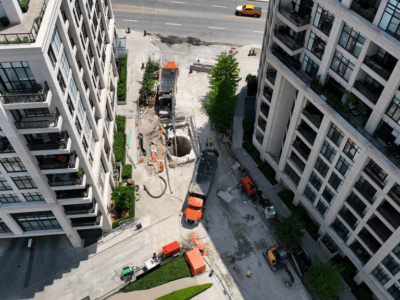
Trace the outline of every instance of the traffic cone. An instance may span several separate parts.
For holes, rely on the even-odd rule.
[[[251,50],[249,50],[249,52],[248,56],[251,56]]]
[[[147,34],[145,29],[144,32],[144,36],[148,35]]]
[[[233,51],[231,50],[229,50],[229,54],[232,55]]]
[[[135,126],[138,126],[138,123],[136,121]]]
[[[252,50],[252,56],[255,56],[255,50]]]
[[[189,73],[190,74],[192,74],[192,68],[190,68]]]
[[[140,146],[137,146],[137,149],[140,149]]]

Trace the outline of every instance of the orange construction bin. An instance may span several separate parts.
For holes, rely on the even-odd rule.
[[[180,247],[178,242],[176,241],[173,242],[163,247],[162,248],[165,259],[166,258],[173,255],[174,254],[180,251]]]
[[[184,256],[190,267],[192,275],[194,276],[199,274],[205,270],[206,270],[206,264],[198,248],[193,249],[193,250],[186,252]]]

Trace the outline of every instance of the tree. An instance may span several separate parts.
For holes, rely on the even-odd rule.
[[[238,63],[235,58],[223,51],[221,54],[217,56],[216,64],[209,73],[210,92],[208,95],[208,102],[203,103],[203,107],[210,119],[211,123],[217,126],[221,124],[227,126],[230,124],[232,114],[237,102],[236,91],[239,80],[239,74]]]
[[[114,202],[115,206],[115,210],[120,214],[124,211],[128,210],[130,207],[130,203],[131,197],[135,195],[134,194],[135,188],[132,186],[123,186],[123,183],[119,183],[119,185],[113,189],[112,193],[111,194],[111,198]]]
[[[310,286],[310,289],[320,297],[326,300],[336,300],[339,293],[344,290],[343,282],[340,275],[344,268],[340,265],[332,262],[324,262],[323,260],[319,260],[316,254],[311,266],[305,274],[305,278]]]
[[[295,242],[299,242],[304,234],[302,230],[304,227],[304,222],[300,211],[295,210],[293,214],[288,218],[284,218],[281,223],[278,224],[275,229],[275,233],[277,236],[280,242],[284,246],[290,245]]]

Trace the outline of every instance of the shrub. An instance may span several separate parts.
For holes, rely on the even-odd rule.
[[[113,150],[115,157],[116,162],[119,162],[124,163],[125,159],[125,151],[126,137],[125,133],[121,132],[115,132],[114,135]]]
[[[276,173],[274,169],[267,163],[266,162],[259,166],[258,167],[263,174],[271,184],[271,185],[275,185],[278,183],[276,179],[275,180]]]
[[[328,98],[332,100],[335,96],[333,93],[330,93],[328,96]]]
[[[154,73],[158,71],[159,70],[159,66],[153,61],[149,58],[146,64],[146,67],[145,72],[148,73]]]
[[[318,83],[318,89],[321,91],[325,90],[324,89],[324,85],[323,87],[322,83]]]
[[[141,85],[140,91],[140,95],[142,98],[146,98],[148,95],[148,91],[152,90],[154,87],[154,85],[157,80],[147,73],[144,73],[142,79],[142,81],[138,81]]]
[[[119,60],[120,72],[120,82],[117,87],[117,90],[118,100],[122,101],[126,99],[126,91],[127,71],[127,55],[125,55],[125,58]]]
[[[350,111],[350,107],[348,105],[344,105],[346,106],[343,106],[343,111],[347,113],[348,112]]]
[[[123,164],[122,171],[122,179],[127,179],[131,178],[132,170],[132,165],[128,164],[124,165]]]
[[[129,216],[125,217],[113,222],[112,227],[118,227],[121,221],[133,218],[135,215],[135,187],[131,186],[124,186],[121,182],[111,193],[111,198],[114,202],[117,212],[121,213],[129,208]]]
[[[294,197],[294,193],[290,190],[286,190],[288,189],[281,191],[278,195],[286,205],[292,204]]]
[[[126,117],[121,115],[116,115],[115,119],[116,121],[117,128],[117,132],[121,132],[124,133],[125,131],[125,127]]]
[[[252,141],[252,137],[254,130],[254,125],[255,119],[248,116],[245,116],[243,119],[242,123],[243,131],[243,141]]]
[[[155,300],[184,300],[191,299],[205,290],[209,288],[214,284],[210,283],[206,283],[208,284],[198,285],[194,286],[183,289],[178,290],[158,298]]]
[[[20,7],[24,7],[27,3],[28,0],[23,0],[19,1],[19,3]]]
[[[177,258],[168,260],[162,264],[159,268],[155,270],[143,277],[135,281],[130,283],[122,288],[119,292],[121,293],[125,293],[133,291],[149,289],[166,283],[174,280],[187,277],[191,277],[191,273],[188,265],[184,257],[182,255]]]
[[[260,157],[260,154],[256,147],[250,142],[248,142],[243,144],[243,148],[245,149],[255,162],[257,165],[261,163],[262,161]]]

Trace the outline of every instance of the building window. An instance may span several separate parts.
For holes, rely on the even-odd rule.
[[[345,24],[341,35],[341,36],[339,40],[339,45],[340,45],[353,55],[358,58],[365,42],[365,37],[357,31],[356,31],[352,28],[346,25]]]
[[[286,163],[285,171],[286,173],[291,179],[297,188],[298,183],[300,182],[300,178],[291,167],[287,164]]]
[[[381,284],[384,285],[391,279],[389,275],[384,271],[382,267],[378,265],[373,271],[372,273]]]
[[[326,42],[320,37],[313,32],[311,31],[309,40],[307,45],[307,49],[320,59],[322,59],[325,50],[326,44]]]
[[[399,99],[395,96],[394,96],[386,112],[387,115],[399,124],[400,124],[400,99]]]
[[[316,209],[320,212],[323,217],[325,217],[327,214],[329,210],[327,205],[321,200],[319,200],[318,205],[317,203]]]
[[[71,116],[73,116],[75,108],[74,108],[73,104],[69,95],[68,94],[67,102],[68,108],[70,112]]]
[[[334,57],[332,61],[331,68],[334,71],[347,82],[349,79],[352,73],[355,66],[350,60],[345,57],[338,51],[336,51]]]
[[[19,176],[15,177],[11,177],[11,178],[20,190],[21,189],[29,189],[36,188],[36,186],[34,182],[30,176]]]
[[[73,103],[74,102],[76,101],[78,93],[78,89],[76,83],[74,79],[74,76],[72,76],[70,86],[70,92]]]
[[[76,118],[75,122],[75,126],[79,134],[81,134],[82,128],[78,119]]]
[[[80,20],[81,16],[82,12],[81,14],[80,4],[79,6],[79,1],[77,0],[75,2],[75,8],[78,15],[78,19]]]
[[[20,159],[16,157],[17,158],[6,158],[0,159],[0,161],[8,173],[17,172],[25,172],[26,170],[25,166],[23,164]]]
[[[90,44],[88,48],[88,53],[90,58],[90,62],[93,58],[93,55],[92,50]]]
[[[351,169],[351,166],[341,155],[336,165],[336,168],[339,172],[341,174],[345,177],[343,178],[347,178],[348,174],[349,173]]]
[[[399,244],[393,249],[393,253],[400,259],[400,244]]]
[[[31,70],[27,62],[18,62],[4,63],[4,62],[0,64],[0,88],[3,92],[3,90],[14,91],[14,90],[18,91],[26,89],[32,89],[37,86],[35,79]]]
[[[313,204],[315,200],[317,195],[316,194],[313,190],[308,184],[304,192],[304,194]]]
[[[321,150],[321,153],[331,164],[336,154],[336,150],[326,141],[325,141],[323,146]]]
[[[338,193],[343,183],[340,177],[334,172],[332,172],[331,176],[328,182]]]
[[[0,219],[0,233],[11,232],[11,231],[7,225]]]
[[[21,202],[17,195],[13,194],[0,194],[0,202],[3,203],[12,203]]]
[[[85,132],[88,138],[89,136],[89,134],[91,130],[91,127],[88,119],[86,116],[85,122],[85,126],[84,124],[85,128]]]
[[[390,273],[394,276],[400,271],[400,266],[398,262],[389,254],[382,262],[382,263]]]
[[[337,145],[339,147],[345,135],[336,125],[332,123],[328,133],[327,135],[333,143]]]
[[[24,197],[28,202],[41,201],[45,201],[45,200],[41,193],[37,192],[35,193],[22,193],[22,194]]]
[[[61,63],[60,63],[62,71],[67,81],[68,77],[70,69],[70,65],[68,61],[68,59],[64,50],[61,59]]]
[[[49,46],[48,53],[48,55],[53,65],[53,67],[55,67],[57,62],[57,59],[51,46]]]
[[[94,151],[95,143],[95,139],[93,134],[92,132],[90,143],[92,144],[90,144],[92,152]]]
[[[306,55],[305,54],[302,65],[302,70],[311,77],[315,77],[317,75],[319,68],[318,64],[316,63],[310,58]]]
[[[61,39],[59,33],[57,29],[57,27],[54,28],[56,29],[54,29],[51,41],[51,44],[53,48],[56,55],[57,56],[60,50],[61,46]]]
[[[65,82],[62,75],[61,76],[61,71],[59,70],[57,77],[58,82],[63,93],[65,92],[66,86]]]
[[[354,162],[356,161],[359,156],[359,148],[355,142],[350,139],[349,138],[343,150],[344,153]]]
[[[327,202],[331,205],[332,205],[335,199],[335,195],[336,196],[334,192],[327,186],[326,186],[323,193],[322,194],[322,195]]]
[[[314,188],[318,191],[319,191],[322,185],[323,182],[313,171],[310,177],[309,181]]]
[[[396,39],[400,40],[400,2],[395,0],[390,0],[392,1],[389,1],[386,7],[385,11],[379,24],[379,27],[386,31],[388,33],[395,37]]]
[[[83,106],[83,104],[81,98],[80,98],[78,102],[78,113],[81,120],[83,120],[83,117],[85,110]]]
[[[5,178],[0,178],[0,190],[11,190],[13,189]]]
[[[326,175],[329,170],[329,166],[319,157],[318,158],[314,168],[318,171],[321,176],[322,174],[322,176],[324,179]]]
[[[399,285],[395,283],[395,284],[392,285],[388,290],[388,291],[390,294],[394,299],[395,300],[400,300],[400,289]]]
[[[40,212],[20,213],[12,214],[13,218],[19,223],[24,231],[44,230],[51,229],[62,229],[56,218],[51,211],[43,211],[45,212]]]
[[[328,36],[329,36],[334,20],[334,15],[329,12],[330,11],[325,10],[322,6],[318,5],[316,12],[315,17],[313,24],[314,26],[318,28],[324,33]]]
[[[87,142],[85,137],[83,137],[82,144],[84,148],[85,152],[87,152],[88,146]]]

